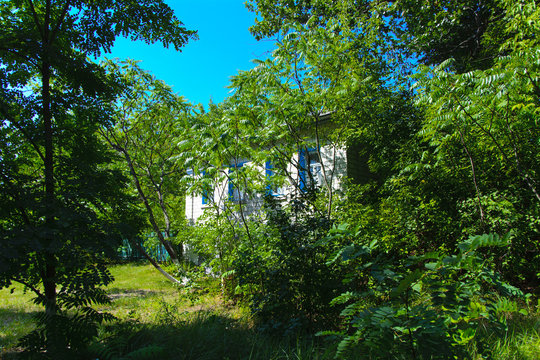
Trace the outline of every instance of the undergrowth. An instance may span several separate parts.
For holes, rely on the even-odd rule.
[[[179,289],[163,280],[150,266],[138,264],[127,264],[110,267],[117,280],[108,287],[108,293],[113,296],[112,304],[106,310],[114,314],[118,319],[102,326],[97,337],[89,347],[88,358],[111,359],[259,359],[282,360],[333,359],[336,351],[334,340],[314,337],[290,338],[271,336],[257,331],[247,309],[228,302],[222,298],[218,279],[201,277],[188,288]],[[502,360],[519,359],[530,360],[540,358],[540,316],[536,309],[536,304],[531,300],[527,307],[528,315],[521,315],[508,319],[509,330],[503,337],[487,336],[485,345],[493,348],[493,359]],[[30,296],[22,293],[22,288],[17,287],[12,295],[8,289],[0,290],[0,359],[20,359],[17,347],[17,338],[32,330],[31,315],[39,309],[30,302]],[[480,359],[472,346],[469,353],[473,359]],[[354,354],[354,358],[362,359],[361,354]]]

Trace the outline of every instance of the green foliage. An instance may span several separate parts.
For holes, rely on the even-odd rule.
[[[486,334],[482,328],[491,333],[506,330],[506,319],[511,313],[516,313],[518,308],[513,298],[523,296],[522,291],[505,283],[490,263],[479,254],[479,249],[485,247],[501,247],[509,245],[510,233],[503,237],[493,234],[473,236],[458,245],[459,252],[453,256],[441,252],[403,258],[392,258],[375,242],[365,246],[354,242],[355,234],[344,227],[333,230],[333,236],[347,237],[353,241],[334,260],[352,266],[356,271],[350,275],[351,290],[334,299],[333,303],[346,305],[341,314],[345,319],[345,330],[341,332],[325,332],[320,334],[340,334],[343,338],[338,348],[338,355],[343,356],[353,349],[357,349],[373,358],[415,358],[426,359],[460,357],[466,356],[472,344],[476,344],[478,354],[490,355],[490,349],[483,346]]]
[[[222,274],[231,269],[231,265],[236,256],[238,247],[241,242],[240,237],[244,238],[245,234],[239,225],[234,225],[229,222],[226,215],[209,212],[202,217],[200,222],[194,226],[186,226],[179,236],[182,236],[189,244],[191,253],[197,254],[197,263],[204,267],[209,267],[216,274]]]
[[[49,358],[58,358],[70,351],[73,358],[84,351],[84,345],[95,333],[96,325],[108,318],[91,309],[89,305],[108,301],[99,286],[108,284],[112,279],[101,262],[102,258],[112,254],[122,238],[131,236],[138,231],[138,214],[125,190],[126,179],[116,170],[105,166],[114,159],[97,135],[98,131],[111,126],[112,104],[119,88],[114,76],[109,76],[103,67],[90,61],[90,56],[99,56],[102,51],[109,51],[116,37],[120,35],[151,42],[159,41],[179,49],[195,33],[184,28],[167,5],[160,1],[133,2],[129,1],[35,1],[5,0],[0,2],[0,115],[0,132],[3,140],[0,147],[0,287],[8,286],[13,282],[21,283],[37,296],[37,302],[45,307],[45,314],[39,320],[38,329],[21,341],[28,349]]]
[[[165,350],[163,346],[155,344],[156,340],[154,335],[150,330],[143,327],[133,321],[126,321],[126,322],[105,328],[101,335],[106,341],[93,343],[90,348],[90,353],[97,358],[107,360],[148,360],[164,357]]]
[[[107,354],[126,357],[131,352],[148,347],[160,351],[159,359],[276,359],[333,359],[336,351],[335,337],[314,338],[307,336],[289,339],[277,338],[260,332],[252,325],[252,317],[247,309],[221,300],[218,279],[209,278],[203,283],[199,281],[198,289],[178,289],[164,278],[157,275],[152,266],[132,263],[108,267],[116,280],[107,287],[107,292],[115,301],[103,307],[116,315],[117,320],[100,327],[98,335],[89,347],[89,358],[104,358]],[[507,317],[509,331],[502,334],[495,333],[488,327],[480,327],[478,331],[483,332],[486,340],[483,346],[492,349],[493,360],[536,360],[538,356],[539,326],[536,299],[530,298],[526,307],[528,315],[516,314]],[[27,328],[22,321],[29,312],[36,311],[37,307],[30,302],[31,294],[22,294],[22,286],[17,286],[14,295],[7,289],[0,290],[0,356],[4,359],[16,359],[21,356],[9,334],[23,334]],[[470,358],[477,359],[481,358],[473,346],[470,350]],[[348,357],[361,359],[367,356],[359,351]],[[335,229],[332,236],[341,236],[342,230]],[[208,292],[206,288],[217,289]]]
[[[101,323],[115,319],[112,315],[95,310],[92,306],[110,304],[110,300],[101,286],[106,285],[112,281],[112,276],[103,263],[96,257],[86,257],[86,263],[70,269],[64,269],[64,280],[58,282],[62,287],[57,295],[56,312],[39,313],[35,316],[36,328],[19,340],[19,345],[25,349],[25,356],[32,358],[55,359],[68,359],[81,356],[86,353],[88,343],[98,334],[98,328]],[[35,303],[44,306],[47,300],[44,296],[33,299]]]
[[[426,108],[426,117],[419,134],[428,143],[434,160],[432,164],[440,169],[448,168],[469,178],[469,188],[475,190],[454,199],[464,232],[506,232],[513,228],[514,234],[508,256],[500,266],[504,268],[507,276],[515,281],[533,283],[537,281],[539,248],[538,244],[539,228],[537,224],[540,197],[538,188],[540,163],[537,141],[540,136],[537,120],[538,109],[539,45],[532,35],[540,19],[540,13],[534,2],[524,2],[514,3],[502,1],[499,5],[503,11],[505,26],[500,29],[505,39],[500,45],[500,52],[505,55],[494,56],[490,68],[459,73],[452,72],[454,60],[445,61],[433,68],[422,67],[418,77],[418,104]],[[476,210],[473,216],[473,203]]]
[[[312,331],[336,324],[337,314],[336,309],[329,306],[330,300],[342,290],[340,267],[326,264],[324,259],[336,249],[337,243],[326,243],[321,241],[331,225],[331,221],[325,216],[319,213],[302,198],[293,201],[289,208],[284,209],[277,201],[268,197],[266,210],[268,218],[267,223],[258,230],[256,243],[251,247],[245,244],[239,252],[237,260],[233,263],[234,277],[238,284],[239,289],[247,299],[252,312],[256,317],[258,325],[264,330],[286,335],[308,331]]]
[[[246,7],[258,16],[254,25],[250,27],[250,31],[258,40],[270,37],[279,33],[287,33],[284,28],[287,23],[296,23],[313,27],[322,26],[325,20],[333,17],[337,17],[343,12],[356,15],[357,16],[370,10],[369,2],[364,0],[356,0],[351,2],[310,0],[306,1],[281,1],[257,0],[250,0],[246,2]]]
[[[115,123],[114,127],[102,130],[101,135],[110,146],[123,160],[112,166],[120,168],[131,180],[133,192],[137,194],[146,212],[149,226],[168,253],[172,261],[178,265],[182,253],[178,253],[172,243],[174,235],[181,223],[184,207],[184,196],[183,187],[178,185],[185,170],[182,160],[178,155],[182,129],[189,126],[191,106],[173,92],[170,87],[139,67],[135,61],[129,60],[121,63],[107,62],[106,67],[110,73],[120,77],[123,87],[123,91],[115,103],[113,117]]]
[[[450,58],[455,59],[454,67],[459,73],[480,68],[484,69],[490,67],[494,58],[499,54],[499,47],[508,35],[503,33],[505,9],[499,0],[480,1],[476,0],[448,0],[439,2],[400,0],[394,3],[389,12],[390,21],[402,47],[413,53],[425,64],[436,65]]]
[[[483,326],[492,334],[505,329],[505,316],[518,308],[509,296],[520,291],[504,284],[503,278],[515,281],[522,287],[534,287],[538,280],[538,169],[538,66],[536,36],[538,12],[534,1],[513,3],[509,1],[377,2],[325,1],[288,2],[282,6],[264,0],[249,2],[248,7],[262,17],[251,30],[259,38],[279,34],[278,47],[269,59],[256,61],[256,68],[233,77],[234,94],[226,103],[214,107],[191,128],[200,149],[184,144],[195,172],[207,171],[191,189],[214,188],[232,175],[234,181],[261,191],[262,180],[253,171],[225,173],[221,170],[234,159],[249,159],[260,164],[269,159],[288,165],[292,155],[319,135],[318,144],[348,145],[350,183],[345,196],[337,205],[330,186],[326,186],[317,199],[306,198],[287,209],[266,208],[266,223],[229,221],[236,210],[222,212],[221,224],[213,219],[200,235],[202,248],[231,245],[226,256],[234,271],[224,273],[234,277],[262,326],[283,333],[300,328],[314,330],[321,324],[335,325],[340,302],[346,305],[341,352],[356,351],[375,357],[430,358],[465,357],[473,344],[481,356],[490,355]],[[324,242],[320,236],[332,222],[320,214],[330,214],[359,228],[354,235],[337,227]],[[343,288],[342,279],[351,290],[335,300],[333,309],[328,303],[328,295]],[[323,113],[331,112],[332,123],[327,132],[317,126]],[[507,237],[478,236],[462,243],[465,234],[508,233]],[[282,171],[279,180],[294,187],[294,178]],[[334,262],[322,265],[321,258],[332,258]],[[403,77],[413,69],[416,77]],[[418,62],[431,65],[414,69]]]
[[[90,305],[108,304],[110,301],[104,294],[85,294],[85,298],[94,297],[91,302],[87,300],[89,306],[78,306],[76,312],[66,312],[60,311],[55,314],[51,315],[45,313],[41,314],[36,317],[38,329],[34,330],[20,339],[19,345],[25,349],[24,356],[33,359],[70,359],[83,356],[88,353],[88,345],[98,334],[98,326],[106,321],[112,321],[115,317],[106,313],[101,313],[93,309]]]

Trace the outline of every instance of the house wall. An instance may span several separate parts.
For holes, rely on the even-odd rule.
[[[217,207],[223,210],[225,202],[229,200],[229,186],[225,175],[223,180],[214,185],[212,193],[214,201],[207,204],[203,204],[203,194],[191,193],[186,196],[186,206],[185,213],[188,220],[193,224],[203,215],[205,211],[211,211]],[[327,181],[331,184],[333,190],[338,192],[343,177],[347,175],[347,153],[345,148],[338,148],[331,146],[322,146],[319,151],[321,162],[324,166]],[[288,165],[288,171],[295,183],[286,183],[282,187],[283,196],[280,197],[287,202],[299,189],[295,184],[299,184],[300,178],[298,167],[300,156],[297,152],[291,159]],[[256,212],[261,208],[263,200],[263,194],[251,193],[248,200],[242,202],[235,207],[242,206],[242,216],[248,216]],[[243,166],[255,168],[263,179],[266,169],[264,165],[255,165],[248,161],[243,162]],[[238,210],[229,214],[236,217],[241,216]],[[322,179],[320,186],[326,186],[323,178]],[[200,175],[190,174],[193,176],[202,176]]]
[[[334,191],[341,189],[341,185],[343,177],[347,176],[347,153],[345,148],[338,148],[331,146],[325,146],[327,147],[322,147],[320,151],[323,163],[325,164],[327,173],[327,178],[330,183],[331,180],[332,187]]]
[[[225,181],[212,187],[212,191],[204,196],[207,200],[205,204],[203,204],[203,194],[194,192],[186,196],[185,209],[186,219],[193,224],[208,210],[211,211],[214,207],[224,203],[228,198],[228,183]],[[196,175],[192,173],[188,175],[195,177],[199,177],[202,175]]]

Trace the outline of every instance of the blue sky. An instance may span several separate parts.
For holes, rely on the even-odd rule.
[[[159,44],[148,45],[142,42],[135,42],[122,38],[117,40],[111,54],[106,54],[106,58],[134,59],[142,61],[139,65],[170,85],[176,93],[183,96],[193,103],[201,103],[206,107],[211,98],[215,103],[221,102],[230,92],[226,87],[229,83],[229,78],[241,70],[248,70],[254,66],[251,60],[268,56],[274,46],[272,41],[256,41],[247,30],[254,22],[255,16],[244,7],[245,0],[207,0],[203,1],[191,0],[165,0],[188,29],[198,30],[199,40],[191,41],[179,52],[169,49],[165,49]]]

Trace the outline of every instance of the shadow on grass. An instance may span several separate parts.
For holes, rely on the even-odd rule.
[[[109,296],[113,300],[125,297],[146,297],[158,295],[163,293],[163,292],[151,290],[135,289],[128,289],[112,288],[107,291]]]
[[[336,349],[317,338],[295,339],[274,338],[257,332],[235,320],[209,311],[201,311],[189,314],[189,318],[181,320],[164,318],[158,325],[143,325],[133,321],[126,321],[106,326],[100,337],[102,341],[93,345],[94,356],[101,358],[124,357],[131,357],[135,354],[144,354],[145,358],[174,359],[195,359],[199,360],[226,359],[232,360],[241,359],[332,359]]]
[[[12,358],[8,355],[13,352],[17,353],[16,345],[17,345],[19,339],[30,332],[35,328],[35,316],[41,312],[37,311],[23,311],[19,309],[11,309],[0,309],[0,359],[5,359]]]

